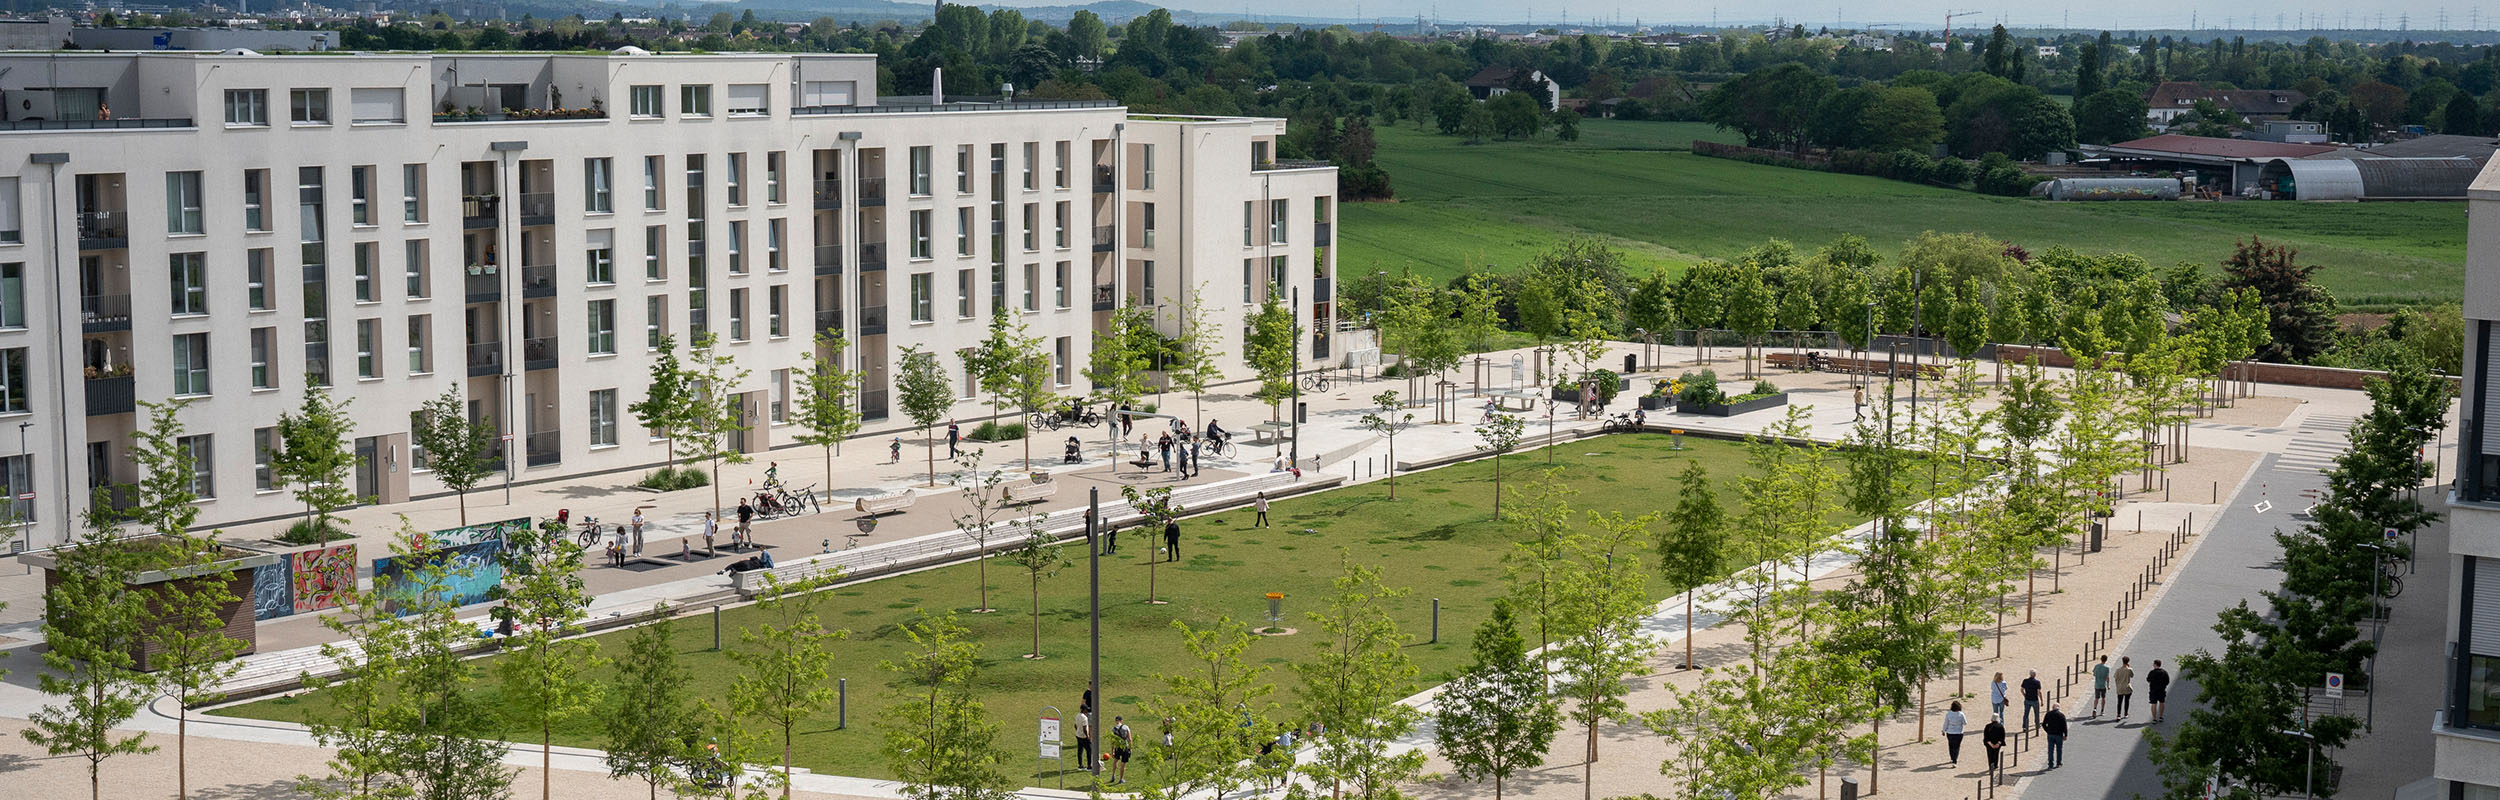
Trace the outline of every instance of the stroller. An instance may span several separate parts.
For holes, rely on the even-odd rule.
[[[1080,446],[1079,441],[1073,436],[1068,438],[1065,444],[1063,458],[1063,463],[1072,464],[1081,462]]]

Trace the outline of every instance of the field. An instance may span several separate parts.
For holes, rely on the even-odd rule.
[[[1153,736],[1138,705],[1160,687],[1154,676],[1182,669],[1174,619],[1205,625],[1223,615],[1263,625],[1266,591],[1286,594],[1286,625],[1309,629],[1305,614],[1319,609],[1342,558],[1383,568],[1386,583],[1412,591],[1389,604],[1415,643],[1407,649],[1432,684],[1465,664],[1471,632],[1503,589],[1502,556],[1510,550],[1511,534],[1490,520],[1491,463],[1480,461],[1403,476],[1394,502],[1378,482],[1275,503],[1269,530],[1252,529],[1246,509],[1185,521],[1181,562],[1158,568],[1156,592],[1170,605],[1146,605],[1150,544],[1138,530],[1120,538],[1118,555],[1104,560],[1104,679],[1108,713],[1128,716],[1144,738]],[[1031,636],[1027,587],[1008,562],[990,564],[994,614],[959,616],[980,641],[986,707],[1002,727],[998,746],[1016,775],[1033,775],[1034,719],[1046,704],[1073,715],[1086,675],[1085,573],[1081,546],[1068,553],[1077,564],[1043,583],[1043,661],[1026,660]],[[877,754],[876,715],[889,704],[890,680],[877,664],[901,656],[899,626],[922,612],[974,608],[976,577],[968,564],[842,587],[827,605],[828,625],[853,630],[852,640],[837,645],[835,676],[849,678],[849,728],[836,731],[832,714],[805,725],[796,745],[798,765],[833,774],[890,778]],[[1578,491],[1576,509],[1647,512],[1672,506],[1672,475],[1696,459],[1708,465],[1724,506],[1732,509],[1745,467],[1742,444],[1694,439],[1677,453],[1664,435],[1621,435],[1561,444],[1562,480]],[[736,668],[722,654],[709,651],[711,622],[700,616],[677,620],[677,640],[702,695],[719,696]],[[1250,664],[1268,666],[1286,702],[1296,681],[1287,668],[1318,645],[1312,635],[1259,638],[1246,656]],[[296,722],[325,699],[316,695],[265,700],[215,713]],[[1508,456],[1505,478],[1513,489],[1543,466],[1542,450]],[[558,743],[596,747],[598,727],[585,719],[560,732]],[[725,612],[726,643],[735,647],[738,627],[752,622],[751,608]],[[1441,600],[1440,642],[1426,643],[1432,599]],[[603,648],[621,652],[625,633],[597,636]],[[1652,595],[1663,599],[1679,588],[1652,584]],[[1835,532],[1852,520],[1834,517]]]
[[[2016,243],[2035,252],[2059,244],[2090,252],[2131,251],[2160,267],[2183,261],[2217,264],[2240,238],[2255,235],[2298,247],[2304,262],[2322,265],[2320,280],[2348,306],[2453,301],[2462,290],[2465,204],[2452,202],[2342,204],[2258,202],[2208,203],[2057,203],[1994,197],[1882,179],[1765,166],[1693,156],[1688,143],[1696,138],[1730,142],[1736,137],[1703,124],[1590,120],[1579,143],[1540,140],[1469,145],[1408,126],[1380,129],[1378,159],[1390,172],[1399,200],[1341,206],[1339,272],[1348,279],[1378,270],[1447,277],[1475,264],[1510,270],[1564,235],[1597,235],[1631,252],[1636,262],[1675,265],[1736,254],[1769,238],[1783,238],[1808,251],[1846,233],[1860,234],[1888,253],[1921,231],[1975,232]]]

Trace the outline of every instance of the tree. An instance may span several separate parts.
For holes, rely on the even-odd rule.
[[[1461,114],[1455,131],[1469,144],[1480,143],[1500,130],[1493,114],[1484,104],[1470,102],[1457,109]]]
[[[1258,386],[1252,395],[1271,407],[1271,421],[1279,420],[1281,403],[1293,394],[1293,375],[1299,363],[1299,338],[1302,332],[1296,312],[1283,304],[1280,290],[1271,284],[1260,307],[1249,319],[1244,342],[1244,355],[1258,378]]]
[[[2078,95],[2072,112],[2078,141],[2103,145],[2139,138],[2144,131],[2147,106],[2141,94],[2123,89],[2106,89],[2086,95]]]
[[[1165,486],[1141,490],[1132,484],[1120,487],[1124,501],[1143,518],[1144,532],[1149,542],[1161,527],[1178,519],[1186,510],[1173,501],[1171,487]],[[1156,565],[1163,559],[1150,558],[1149,604],[1162,604],[1155,596]],[[1150,556],[1154,549],[1149,546]]]
[[[1659,560],[1660,578],[1670,586],[1681,588],[1685,596],[1685,638],[1687,646],[1683,669],[1699,668],[1693,650],[1693,596],[1699,588],[1719,578],[1722,573],[1722,541],[1725,535],[1725,515],[1709,485],[1707,470],[1697,460],[1678,475],[1679,492],[1676,504],[1664,517],[1665,524],[1655,545]]]
[[[1252,759],[1266,729],[1264,721],[1272,710],[1274,686],[1265,680],[1267,667],[1249,665],[1243,657],[1252,637],[1246,625],[1226,616],[1203,628],[1176,619],[1172,624],[1183,636],[1186,672],[1159,675],[1164,688],[1146,703],[1148,713],[1169,722],[1174,742],[1169,746],[1147,749],[1142,759],[1139,795],[1150,800],[1180,800],[1210,791],[1221,794],[1262,769]]]
[[[350,442],[355,422],[345,413],[350,401],[334,399],[326,387],[308,388],[298,412],[281,414],[276,429],[282,448],[271,456],[273,478],[296,487],[294,496],[307,507],[306,526],[315,541],[325,545],[335,528],[330,512],[360,502],[349,480],[357,461]]]
[[[1018,371],[1039,350],[1041,339],[1029,334],[1027,325],[1010,314],[1003,305],[993,306],[991,318],[985,337],[980,343],[959,353],[963,368],[981,390],[990,394],[992,415],[997,421],[1006,419],[1002,410],[1019,383]],[[1031,432],[1027,431],[1025,436],[1028,462]],[[999,421],[994,424],[1003,429],[1009,422]]]
[[[1533,138],[1542,129],[1545,119],[1543,112],[1534,99],[1524,93],[1513,91],[1490,99],[1483,105],[1490,117],[1493,129],[1503,138]]]
[[[1663,266],[1654,268],[1637,281],[1626,300],[1625,326],[1654,335],[1671,332],[1676,323],[1673,291],[1674,279]]]
[[[1502,332],[1500,306],[1504,299],[1501,282],[1486,273],[1476,272],[1467,275],[1463,282],[1463,291],[1457,300],[1458,314],[1454,322],[1467,352],[1480,352],[1490,347],[1492,338]]]
[[[969,510],[954,519],[959,531],[975,544],[979,601],[973,613],[989,613],[994,610],[987,604],[986,556],[991,538],[997,527],[996,515],[1005,509],[1009,501],[999,489],[1007,481],[1003,470],[983,471],[980,465],[985,452],[974,449],[954,460],[960,470],[950,474],[950,480],[962,493]]]
[[[492,593],[500,603],[493,611],[498,620],[509,624],[512,632],[504,641],[504,657],[495,661],[505,713],[534,722],[542,747],[542,797],[552,798],[552,737],[555,728],[595,707],[599,686],[587,674],[605,664],[593,642],[580,638],[590,598],[580,576],[587,549],[559,545],[506,553],[525,553],[523,562],[507,565],[504,581]]]
[[[646,386],[644,399],[629,405],[628,409],[644,427],[667,441],[667,460],[672,467],[678,462],[683,436],[694,423],[689,417],[696,402],[697,390],[687,368],[678,354],[677,343],[673,336],[661,335],[657,345],[657,356],[650,371],[650,379]]]
[[[2153,734],[2151,753],[2171,797],[2190,797],[2211,778],[2219,777],[2242,792],[2233,797],[2283,796],[2307,790],[2312,760],[2323,761],[2327,775],[2335,771],[2332,753],[2355,733],[2359,722],[2341,714],[2309,718],[2302,688],[2283,673],[2284,662],[2268,647],[2269,624],[2243,602],[2223,612],[2214,627],[2224,646],[2220,655],[2201,649],[2179,659],[2179,679],[2197,686],[2201,707],[2190,709],[2175,738]],[[2305,729],[2314,741],[2284,732]]]
[[[823,455],[828,491],[836,485],[831,460],[842,441],[857,434],[863,423],[861,411],[852,404],[861,377],[859,371],[843,369],[843,352],[849,345],[847,338],[821,331],[817,337],[818,347],[827,353],[821,358],[813,353],[804,354],[799,376],[793,419],[803,430],[792,438],[800,444],[819,447]]]
[[[826,630],[818,615],[823,590],[836,576],[824,572],[786,585],[767,571],[764,590],[757,605],[764,622],[739,630],[740,648],[727,653],[741,671],[731,679],[729,703],[738,715],[766,722],[780,731],[783,797],[787,800],[794,734],[799,723],[832,705],[836,695],[829,685],[833,654],[828,645],[849,637],[848,630]]]
[[[1376,409],[1362,417],[1361,423],[1364,429],[1382,435],[1388,443],[1390,467],[1387,477],[1390,499],[1395,500],[1396,477],[1395,464],[1395,438],[1406,428],[1412,426],[1415,415],[1411,413],[1399,414],[1404,405],[1394,389],[1372,397]]]
[[[1589,513],[1587,531],[1570,535],[1566,551],[1570,560],[1557,593],[1562,628],[1567,632],[1552,654],[1561,680],[1556,692],[1576,698],[1569,715],[1587,730],[1586,780],[1593,782],[1593,765],[1598,759],[1598,725],[1627,711],[1628,677],[1640,673],[1653,642],[1639,629],[1642,619],[1651,608],[1641,567],[1643,546],[1653,537],[1649,528],[1657,519],[1655,512],[1628,518],[1618,512]]]
[[[1966,280],[1955,293],[1945,314],[1944,334],[1947,342],[1961,358],[1973,358],[1988,340],[1989,316],[1976,283]]]
[[[1314,757],[1300,771],[1311,780],[1330,784],[1333,796],[1345,797],[1344,784],[1352,783],[1352,797],[1397,797],[1397,786],[1414,778],[1424,763],[1423,751],[1391,754],[1389,745],[1409,733],[1422,715],[1402,702],[1420,671],[1404,651],[1411,637],[1402,633],[1384,604],[1407,593],[1381,584],[1379,568],[1351,564],[1341,551],[1342,572],[1332,583],[1333,592],[1325,609],[1308,616],[1319,634],[1313,659],[1292,665],[1300,678],[1301,717],[1318,722],[1329,735],[1315,739]]]
[[[1513,544],[1512,552],[1506,555],[1505,580],[1511,583],[1511,596],[1517,599],[1538,627],[1540,650],[1555,641],[1558,624],[1557,573],[1571,568],[1564,562],[1569,555],[1570,523],[1574,513],[1569,504],[1577,492],[1560,482],[1560,467],[1548,468],[1538,481],[1529,485],[1506,519],[1519,529],[1519,537]]]
[[[2263,311],[2274,348],[2269,359],[2303,364],[2332,346],[2336,330],[2334,297],[2313,279],[2319,267],[2296,265],[2298,251],[2286,245],[2269,245],[2255,237],[2236,244],[2233,254],[2223,262],[2225,274],[2224,289],[2253,289]]]
[[[158,689],[177,703],[177,797],[187,797],[187,708],[224,697],[216,688],[242,666],[233,660],[244,644],[225,634],[223,611],[236,600],[230,574],[212,567],[227,551],[210,535],[189,532],[199,512],[193,487],[197,472],[177,416],[187,401],[160,404],[142,401],[149,424],[134,433],[130,456],[143,472],[136,500],[128,514],[161,539],[143,558],[152,569],[190,577],[157,583],[149,588],[151,611],[143,619],[140,641],[155,650],[150,659]]]
[[[1027,532],[1019,547],[1009,553],[1009,560],[1025,570],[1028,576],[1032,612],[1033,636],[1032,649],[1027,658],[1038,659],[1044,657],[1039,653],[1040,623],[1039,587],[1042,581],[1068,566],[1070,562],[1051,536],[1041,529],[1047,518],[1046,514],[1013,523]]]
[[[1721,85],[1702,97],[1698,105],[1703,120],[1724,129],[1735,130],[1744,136],[1749,147],[1792,147],[1803,143],[1814,113],[1826,95],[1834,91],[1834,80],[1802,64],[1791,62],[1753,71]]]
[[[1557,703],[1543,691],[1544,669],[1528,652],[1519,633],[1509,598],[1496,598],[1492,614],[1478,630],[1473,641],[1474,661],[1462,675],[1444,686],[1435,705],[1435,744],[1458,778],[1471,781],[1494,780],[1496,800],[1502,798],[1506,779],[1540,765],[1562,723]]]
[[[2443,109],[2441,132],[2452,135],[2481,135],[2484,130],[2481,106],[2469,95],[2461,93],[2450,99]]]
[[[92,797],[101,800],[100,764],[117,755],[155,752],[142,732],[119,737],[114,729],[134,716],[154,693],[154,679],[137,670],[134,655],[145,632],[144,603],[132,590],[130,580],[147,567],[139,551],[120,543],[107,504],[99,503],[79,536],[55,552],[56,561],[45,593],[46,611],[42,629],[47,646],[41,658],[48,670],[38,676],[38,688],[53,701],[28,716],[30,726],[20,731],[25,740],[54,756],[77,756],[86,762]]]
[[[1187,304],[1181,309],[1180,334],[1175,344],[1176,352],[1163,372],[1177,386],[1191,392],[1193,400],[1193,425],[1202,427],[1204,423],[1202,408],[1203,395],[1207,388],[1224,378],[1220,365],[1223,353],[1217,348],[1219,333],[1205,307],[1200,287],[1192,286]]]
[[[1493,515],[1497,520],[1501,518],[1501,499],[1504,492],[1502,482],[1502,457],[1517,448],[1523,437],[1525,424],[1518,416],[1495,414],[1488,422],[1473,429],[1484,443],[1477,445],[1475,449],[1491,453],[1494,468],[1495,486]]]
[[[491,457],[495,441],[493,428],[470,418],[458,387],[454,386],[423,404],[416,413],[416,423],[411,434],[415,446],[423,451],[426,466],[443,485],[455,492],[459,504],[461,525],[467,526],[465,494],[476,487],[497,466]]]
[[[696,335],[687,355],[688,376],[692,385],[685,417],[689,437],[688,456],[709,461],[715,512],[722,510],[721,491],[718,471],[722,463],[747,463],[750,459],[736,440],[738,435],[749,429],[747,412],[732,388],[745,381],[752,371],[737,366],[733,356],[720,351],[721,341],[715,334],[705,332]]]
[[[1152,369],[1154,353],[1136,332],[1152,330],[1152,309],[1147,307],[1133,305],[1114,310],[1106,328],[1095,334],[1089,364],[1083,372],[1093,386],[1093,396],[1106,406],[1106,417],[1143,395],[1146,390],[1145,375]],[[1118,428],[1116,424],[1109,427],[1115,440]]]
[[[674,639],[676,626],[665,621],[636,627],[624,655],[616,660],[605,691],[607,703],[600,716],[605,734],[601,747],[611,778],[638,777],[647,783],[653,800],[660,786],[681,780],[684,744],[695,735],[696,722],[689,704],[688,691],[693,672],[679,661]]]
[[[1748,378],[1755,374],[1754,348],[1760,336],[1772,329],[1776,311],[1769,288],[1763,281],[1760,269],[1751,265],[1737,267],[1736,279],[1727,297],[1727,320],[1729,325],[1745,338]]]
[[[897,375],[902,408],[923,436],[928,470],[928,486],[936,486],[934,467],[935,440],[928,430],[951,409],[954,398],[942,368],[935,356],[917,345],[904,347]]]
[[[2102,45],[2088,43],[2077,46],[2078,54],[2074,89],[2071,97],[2082,98],[2095,94],[2104,88],[2103,57]]]
[[[1000,767],[1000,758],[994,744],[1001,726],[989,719],[982,704],[973,697],[980,662],[969,632],[950,615],[923,618],[901,628],[912,649],[904,660],[882,662],[881,668],[897,677],[893,700],[881,716],[884,756],[902,784],[901,795],[909,800],[1002,800],[1013,797],[1016,785]]]

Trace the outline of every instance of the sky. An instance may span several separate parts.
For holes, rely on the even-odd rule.
[[[1778,18],[1814,26],[1838,25],[1851,28],[1883,21],[1932,30],[1942,26],[1945,10],[1981,12],[1955,20],[1955,26],[2004,24],[2021,27],[2072,27],[2117,29],[2276,29],[2278,17],[2282,27],[2307,27],[2321,22],[2328,28],[2439,29],[2443,13],[2449,29],[2500,29],[2500,2],[2484,10],[2469,2],[2405,2],[2401,0],[2288,0],[2284,2],[2199,2],[2175,0],[2113,0],[2065,5],[2046,3],[1952,3],[1927,0],[1730,0],[1722,3],[1696,2],[1651,3],[1596,0],[1270,0],[1254,3],[1231,0],[1247,16],[1284,15],[1411,21],[1419,14],[1447,25],[1462,22],[1505,24],[1594,24],[1619,20],[1692,24],[1765,22]],[[1171,0],[1170,5],[1211,13],[1225,13],[1228,0]]]

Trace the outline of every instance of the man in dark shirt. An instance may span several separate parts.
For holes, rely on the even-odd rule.
[[[2032,670],[2019,685],[2023,704],[2023,714],[2022,725],[2027,731],[2038,719],[2042,704],[2042,683],[2037,679],[2037,670]]]
[[[1985,727],[1982,734],[1991,780],[1998,780],[2002,751],[2006,744],[2006,730],[2000,718],[1993,716]]]
[[[1177,561],[1178,547],[1180,540],[1180,528],[1176,520],[1168,520],[1164,529],[1164,537],[1166,542],[1167,560]]]
[[[2155,723],[2163,721],[2167,687],[2171,680],[2170,674],[2164,669],[2160,660],[2156,660],[2151,670],[2147,673],[2146,680],[2148,691],[2148,707]]]
[[[2047,769],[2056,769],[2063,764],[2063,748],[2068,732],[2066,716],[2052,703],[2041,721],[2041,727],[2047,741]]]
[[[950,422],[947,429],[947,439],[950,451],[949,459],[960,457],[959,441],[961,437],[960,428],[957,423]]]

